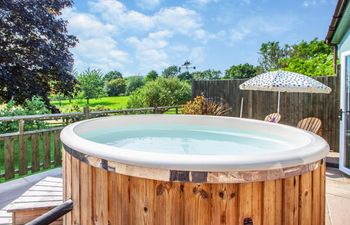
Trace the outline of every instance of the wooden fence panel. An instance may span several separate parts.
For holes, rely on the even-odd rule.
[[[14,141],[12,137],[8,137],[4,139],[5,145],[5,179],[9,179],[14,178],[15,171],[14,154]]]
[[[281,102],[280,109],[281,119],[280,123],[295,126],[299,120],[308,117],[316,117],[322,120],[322,136],[327,140],[333,151],[339,151],[339,120],[338,116],[340,91],[339,86],[340,81],[339,76],[331,76],[329,77],[316,77],[315,79],[332,88],[332,92],[329,94],[292,93],[281,93]],[[213,80],[209,81],[205,80],[192,81],[192,93],[193,97],[204,94],[204,96],[217,102],[223,102],[227,104],[232,108],[232,112],[230,116],[239,117],[240,113],[241,101],[243,97],[243,117],[263,120],[267,114],[276,112],[278,99],[276,92],[246,91],[241,91],[238,86],[247,79],[236,79],[232,80]]]
[[[43,135],[43,163],[44,169],[46,169],[50,168],[51,158],[50,152],[50,148],[51,136],[49,132],[44,132]]]
[[[19,175],[23,175],[27,173],[28,164],[27,161],[27,136],[25,135],[20,135],[18,139],[19,153],[18,151],[19,161],[18,159],[19,165],[18,164],[19,171]]]
[[[31,137],[31,169],[33,173],[36,172],[40,170],[40,166],[39,149],[39,135],[37,134],[32,134]]]
[[[61,157],[60,140],[60,130],[57,131],[53,133],[54,135],[54,163],[55,167],[57,167],[61,165]]]

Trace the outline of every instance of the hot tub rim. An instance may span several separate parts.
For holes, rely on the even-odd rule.
[[[329,151],[329,145],[323,138],[309,132],[285,125],[277,124],[273,124],[257,120],[228,117],[222,117],[226,119],[243,120],[253,122],[265,123],[270,126],[278,126],[290,129],[295,129],[310,137],[311,143],[306,146],[288,151],[281,151],[284,155],[281,159],[281,154],[268,155],[264,156],[259,155],[259,158],[251,159],[251,155],[246,157],[232,158],[235,155],[231,155],[231,158],[225,155],[187,155],[147,152],[143,152],[130,150],[120,149],[110,146],[90,141],[81,137],[74,132],[74,128],[80,124],[90,121],[119,117],[148,117],[152,116],[181,117],[188,116],[205,118],[206,117],[218,117],[214,116],[182,115],[129,115],[125,116],[103,117],[80,121],[67,126],[62,131],[60,136],[64,145],[75,151],[87,156],[91,156],[100,159],[113,161],[124,164],[148,168],[155,168],[171,170],[192,171],[210,171],[214,172],[225,171],[252,171],[282,169],[309,164],[325,158]],[[96,149],[105,149],[102,151],[96,151]]]

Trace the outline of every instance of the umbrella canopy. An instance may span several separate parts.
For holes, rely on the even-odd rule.
[[[331,88],[312,78],[301,74],[286,71],[278,70],[279,71],[268,72],[254,77],[246,81],[240,85],[240,90],[255,90],[264,91],[287,92],[320,93],[325,93],[327,94],[331,92]]]
[[[239,86],[241,90],[250,90],[267,91],[271,91],[278,92],[278,97],[277,114],[280,110],[280,92],[287,92],[310,93],[324,93],[328,94],[331,92],[331,88],[312,78],[304,75],[292,72],[279,70],[261,74],[250,79],[246,81]],[[242,109],[242,103],[241,106]]]

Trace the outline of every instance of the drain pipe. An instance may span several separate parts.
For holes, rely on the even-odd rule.
[[[333,62],[334,70],[334,74],[337,74],[337,63],[338,53],[338,49],[337,45],[335,45],[333,46],[334,52],[334,57]]]

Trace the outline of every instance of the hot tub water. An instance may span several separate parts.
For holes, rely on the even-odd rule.
[[[206,155],[222,155],[251,154],[262,153],[271,154],[282,149],[288,150],[293,146],[285,138],[278,136],[250,130],[238,129],[221,129],[217,127],[166,125],[162,124],[154,125],[128,126],[96,130],[80,134],[80,136],[94,142],[109,145],[115,147],[139,151],[161,153],[187,154]]]

